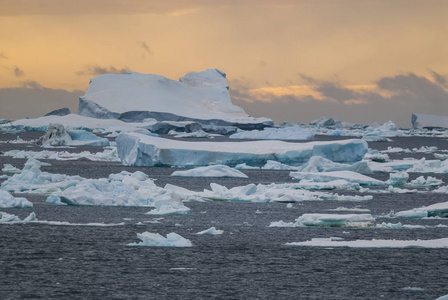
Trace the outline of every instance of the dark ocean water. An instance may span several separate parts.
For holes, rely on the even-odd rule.
[[[292,222],[303,213],[323,213],[340,206],[369,208],[379,222],[427,225],[448,224],[448,219],[426,220],[400,220],[380,218],[392,210],[398,211],[440,202],[448,201],[448,194],[420,194],[373,194],[374,200],[362,202],[311,201],[293,204],[291,209],[280,203],[235,203],[227,202],[185,203],[192,211],[184,216],[165,216],[156,223],[147,223],[157,217],[145,215],[149,208],[110,207],[78,207],[45,205],[45,195],[24,195],[35,204],[33,209],[0,209],[24,218],[33,210],[39,220],[66,221],[73,223],[125,223],[124,225],[109,227],[61,226],[38,224],[0,225],[0,299],[328,299],[434,299],[448,293],[448,249],[337,249],[290,247],[284,243],[303,241],[318,237],[342,237],[347,240],[366,239],[432,239],[448,237],[448,228],[407,229],[287,228],[268,228],[272,221]],[[249,179],[214,179],[170,178],[173,168],[140,168],[124,167],[116,163],[102,163],[86,161],[50,161],[52,166],[41,169],[53,173],[75,174],[90,178],[106,177],[111,173],[140,170],[150,175],[161,187],[167,182],[197,190],[207,188],[210,182],[216,182],[229,187],[251,183],[292,182],[287,171],[268,171],[248,170]],[[189,248],[130,247],[126,244],[139,241],[135,235],[145,231],[164,234],[175,232],[191,240],[194,246]],[[369,143],[370,148],[384,149],[388,146],[411,148],[425,145],[448,149],[446,139],[430,138],[394,138],[395,143]],[[194,234],[214,226],[225,231],[222,235],[211,236]],[[0,167],[6,162],[22,168],[24,160],[0,156]],[[8,148],[27,149],[25,144],[0,144],[1,152]],[[433,176],[448,182],[448,174],[424,174]],[[375,173],[374,178],[387,179],[389,174]],[[407,286],[422,290],[406,290]],[[423,174],[411,174],[412,179]],[[399,158],[410,156],[400,153]],[[82,148],[67,151],[79,152]],[[350,193],[338,191],[341,195]]]

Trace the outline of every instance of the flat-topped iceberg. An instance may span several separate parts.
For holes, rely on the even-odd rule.
[[[272,160],[291,165],[307,162],[313,156],[321,156],[336,162],[355,162],[361,160],[367,151],[367,142],[357,139],[323,142],[295,143],[268,140],[268,141],[234,142],[193,142],[181,141],[149,136],[137,133],[122,133],[116,138],[118,154],[124,165],[139,166],[203,166],[215,164],[235,165],[245,163],[252,166],[264,166],[268,160]]]
[[[178,234],[174,233],[174,232],[167,234],[166,238],[161,235],[157,233],[145,232],[141,233],[137,233],[137,237],[142,241],[138,243],[129,243],[128,246],[140,246],[163,247],[191,247],[193,246],[190,240],[184,238]]]
[[[393,217],[402,218],[417,218],[436,217],[447,218],[448,216],[448,202],[441,202],[443,203],[438,203],[424,207],[416,208],[410,210],[397,212],[398,213],[391,213],[392,218]]]
[[[314,139],[314,135],[311,131],[295,126],[297,127],[273,128],[266,128],[262,130],[243,131],[230,135],[229,139],[257,139],[280,140],[294,140],[309,141]]]
[[[286,243],[287,246],[315,247],[329,247],[333,248],[337,247],[354,248],[448,248],[448,238],[435,239],[431,240],[383,240],[379,239],[367,240],[362,240],[344,241],[339,238],[314,238],[310,241],[300,242]]]
[[[431,128],[429,129],[436,128],[448,128],[448,116],[433,115],[423,114],[412,114],[412,118],[411,120],[414,128]]]
[[[85,95],[79,98],[79,108],[78,112],[80,115],[98,118],[111,118],[129,121],[141,121],[148,118],[153,118],[161,121],[165,120],[174,121],[196,121],[203,124],[224,126],[233,125],[247,129],[262,128],[273,125],[272,120],[265,118],[253,118],[246,114],[242,108],[232,104],[229,93],[229,87],[224,73],[216,69],[209,69],[201,72],[188,73],[178,81],[172,80],[160,75],[143,74],[132,72],[125,74],[106,74],[93,78]]]
[[[171,174],[171,176],[180,177],[227,177],[244,178],[248,178],[247,175],[237,170],[225,165],[213,165],[205,167],[198,167],[193,169],[181,171],[176,171]]]

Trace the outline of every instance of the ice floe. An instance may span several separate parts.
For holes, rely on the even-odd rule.
[[[174,232],[167,234],[166,238],[161,235],[157,233],[145,232],[141,233],[137,233],[137,237],[142,241],[138,243],[129,243],[128,246],[140,246],[163,247],[192,247],[193,245],[190,240],[184,238],[178,234],[174,233]]]
[[[357,183],[362,186],[384,186],[387,184],[384,182],[352,171],[334,171],[332,172],[291,172],[290,175],[293,179],[300,181],[305,180],[316,182],[328,182],[336,180],[344,180],[351,183]]]
[[[203,166],[213,164],[235,165],[244,163],[255,166],[263,166],[268,160],[272,160],[287,164],[298,164],[308,161],[310,157],[318,155],[337,162],[355,162],[361,160],[367,151],[367,143],[358,139],[327,142],[290,143],[281,141],[274,141],[228,142],[224,143],[214,142],[192,142],[180,141],[148,136],[136,133],[124,133],[117,137],[117,147],[119,156],[125,165],[140,166]]]
[[[120,162],[121,160],[118,156],[116,147],[108,147],[102,151],[104,152],[91,153],[90,151],[83,151],[79,153],[73,153],[65,151],[52,151],[48,150],[38,151],[12,150],[8,151],[3,154],[5,156],[10,156],[14,158],[27,158],[55,160],[78,160],[84,158],[92,161],[115,162]]]
[[[218,230],[214,227],[211,227],[211,228],[198,232],[195,234],[202,235],[218,235],[223,234],[224,231],[222,230]]]
[[[304,214],[297,219],[296,218],[295,225],[297,227],[352,227],[356,228],[373,226],[375,219],[371,214],[325,214],[312,213],[308,214]]]
[[[326,158],[319,156],[313,156],[303,165],[298,167],[297,170],[300,172],[318,172],[341,171],[351,171],[363,174],[373,174],[366,161],[357,162],[351,165],[350,164],[346,164],[334,162]]]
[[[355,248],[448,248],[448,238],[435,239],[431,240],[384,240],[380,239],[366,240],[362,240],[344,241],[339,239],[329,238],[314,238],[310,241],[300,242],[286,243],[287,246],[315,247],[327,247],[334,248],[338,247]]]
[[[248,178],[247,175],[235,169],[225,165],[213,165],[205,167],[198,167],[193,169],[181,171],[176,171],[171,174],[171,176],[180,177],[227,177],[244,178]]]
[[[22,170],[15,167],[10,164],[4,164],[2,169],[1,171],[5,173],[20,173],[21,171]]]
[[[410,210],[395,212],[397,213],[391,212],[390,215],[391,217],[402,218],[420,218],[435,217],[448,218],[448,202],[443,202],[423,207],[415,208]]]

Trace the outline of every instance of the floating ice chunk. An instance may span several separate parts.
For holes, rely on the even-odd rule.
[[[362,138],[362,140],[364,140],[368,142],[392,142],[394,141],[389,138],[385,137],[376,135],[364,135]]]
[[[387,150],[382,150],[381,153],[410,153],[413,152],[409,149],[405,149],[398,147],[388,147]]]
[[[295,226],[300,227],[367,227],[372,226],[375,219],[372,215],[368,214],[304,214],[297,219],[296,218]]]
[[[173,135],[175,139],[176,138],[212,138],[220,135],[215,134],[211,134],[201,130],[198,131],[190,132],[186,133],[182,133],[174,131],[172,131],[168,132],[168,135]]]
[[[241,163],[243,164],[239,164],[234,167],[236,169],[260,169],[260,167],[250,166],[245,163]],[[267,164],[269,161],[266,163]]]
[[[402,288],[402,290],[407,291],[424,291],[424,289],[419,287],[411,287],[410,286]]]
[[[391,213],[391,216],[399,218],[418,218],[435,217],[448,218],[448,202],[441,202],[443,203],[438,203],[424,207],[419,208],[415,208],[411,210],[396,212],[398,213]]]
[[[421,176],[411,181],[407,184],[407,186],[414,187],[427,187],[436,186],[440,185],[444,183],[443,181],[434,177],[428,176],[425,180],[424,176]]]
[[[205,234],[208,235],[219,235],[223,233],[225,231],[221,230],[217,230],[215,227],[212,227],[203,231],[198,232],[195,234],[201,235]]]
[[[269,226],[270,227],[296,227],[295,223],[293,222],[285,222],[281,220],[279,221],[271,222]]]
[[[448,186],[443,186],[439,188],[435,190],[434,191],[434,192],[439,193],[448,193]]]
[[[0,210],[0,223],[6,223],[14,221],[20,221],[20,218],[18,216],[11,214],[5,213],[7,212],[1,212]]]
[[[142,246],[163,247],[191,247],[193,246],[190,240],[186,239],[179,235],[174,232],[167,234],[166,238],[161,235],[157,233],[144,232],[140,234],[137,232],[137,237],[142,241],[138,243],[131,243],[127,246]]]
[[[59,192],[68,188],[83,180],[83,178],[79,176],[72,176],[42,172],[40,169],[40,162],[30,158],[25,164],[24,168],[20,174],[15,174],[4,182],[2,184],[0,189],[6,191],[20,193],[18,192],[37,193],[48,193]]]
[[[110,144],[109,140],[106,138],[102,138],[96,135],[95,134],[85,130],[69,130],[68,133],[72,140],[68,145],[79,146],[79,145],[98,146],[103,146],[101,147],[109,146]]]
[[[65,128],[62,124],[52,123],[50,123],[47,131],[42,137],[37,140],[37,144],[40,145],[63,146],[68,145],[72,140]]]
[[[390,173],[390,177],[387,183],[393,186],[404,186],[409,178],[409,174],[405,172],[398,172],[396,173]]]
[[[281,140],[294,140],[309,141],[314,139],[314,135],[311,131],[295,126],[297,127],[273,128],[266,128],[262,130],[243,131],[233,134],[228,137],[231,139],[250,139]]]
[[[47,197],[46,202],[46,203],[56,205],[69,205],[66,203],[62,202],[59,196],[55,195],[51,195]]]
[[[443,161],[448,159],[448,154],[444,154],[434,153],[434,156],[435,158],[440,160]]]
[[[297,170],[298,167],[291,166],[289,165],[283,164],[279,162],[271,160],[266,161],[268,162],[260,169],[269,170]]]
[[[187,206],[183,205],[179,195],[172,191],[167,191],[162,197],[162,199],[159,197],[155,203],[155,208],[145,214],[152,215],[181,215],[188,214],[190,210]]]
[[[273,160],[288,164],[298,164],[308,161],[310,157],[318,155],[337,162],[355,162],[361,160],[367,151],[367,143],[358,139],[326,142],[292,143],[276,141],[228,142],[224,143],[214,142],[191,142],[172,140],[156,137],[151,137],[136,133],[121,134],[116,138],[118,153],[124,165],[143,166],[201,166],[215,164],[233,165],[243,163],[256,166],[262,166],[269,160]]]
[[[391,229],[424,229],[427,227],[420,225],[404,225],[401,223],[388,223],[382,222],[384,223],[378,224],[375,226],[376,228]]]
[[[448,300],[448,294],[440,297],[439,297],[436,299],[434,300]]]
[[[323,157],[319,156],[313,156],[307,163],[301,166],[296,169],[301,172],[322,172],[337,171],[341,171],[345,170],[347,171],[351,171],[363,174],[371,174],[373,173],[366,162],[357,162],[353,165],[337,163]]]
[[[435,239],[431,240],[365,240],[343,241],[335,241],[329,238],[327,239],[320,238],[318,239],[313,239],[310,241],[301,242],[285,243],[289,246],[314,247],[331,247],[360,248],[448,248],[448,238]]]
[[[33,204],[25,198],[19,197],[14,197],[10,194],[4,190],[0,190],[0,207],[5,208],[29,208],[33,207]]]
[[[247,175],[235,169],[229,167],[225,165],[212,165],[205,167],[198,167],[190,170],[180,171],[176,171],[171,174],[171,176],[184,177],[227,177],[244,178],[248,178]]]
[[[0,175],[0,180],[4,180],[9,178],[11,176],[5,175]]]
[[[117,162],[121,161],[118,156],[116,147],[110,147],[102,152],[92,153],[88,151],[83,151],[79,153],[70,153],[66,151],[59,152],[46,150],[38,152],[34,151],[14,150],[9,151],[3,154],[6,156],[11,156],[14,158],[29,158],[40,159],[63,160],[76,160],[84,158],[93,161]]]
[[[21,170],[15,167],[10,164],[4,164],[2,170],[2,172],[7,173],[20,173],[21,171]]]
[[[304,179],[316,182],[327,182],[341,179],[353,183],[357,183],[362,186],[383,186],[387,184],[382,181],[360,174],[352,171],[334,171],[332,172],[321,172],[317,173],[311,172],[291,172],[290,175],[293,179],[295,179],[299,181]]]
[[[341,211],[358,212],[370,212],[370,210],[369,209],[365,209],[357,207],[350,208],[342,207],[338,207],[334,209],[329,209],[329,211]]]

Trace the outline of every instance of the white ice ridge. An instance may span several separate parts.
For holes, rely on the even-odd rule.
[[[137,237],[142,241],[138,243],[129,243],[128,246],[140,246],[163,247],[191,247],[193,246],[190,240],[184,238],[178,234],[174,233],[174,232],[167,234],[166,238],[161,235],[157,233],[144,232],[142,233],[137,233]]]
[[[314,139],[314,135],[311,131],[295,126],[296,127],[274,128],[266,128],[262,130],[243,131],[233,134],[228,137],[231,139],[256,139],[279,140],[294,140],[309,141]]]
[[[33,207],[33,204],[25,198],[19,197],[14,197],[6,191],[2,190],[0,190],[0,207],[3,208],[29,208]]]
[[[287,246],[315,247],[329,247],[334,248],[338,247],[353,248],[448,248],[448,238],[435,239],[431,240],[383,240],[377,239],[369,240],[364,240],[344,241],[339,238],[314,238],[310,241],[300,242],[286,243]]]
[[[103,152],[92,153],[88,151],[83,151],[79,153],[73,153],[65,151],[48,151],[50,150],[36,151],[14,150],[5,152],[3,155],[6,156],[11,156],[14,158],[24,158],[29,159],[31,158],[39,160],[39,159],[60,160],[77,160],[83,158],[93,161],[116,162],[120,162],[121,160],[118,156],[116,147],[109,147],[105,149],[104,148]]]
[[[79,115],[101,118],[127,118],[131,120],[139,116],[137,112],[151,112],[145,117],[154,117],[159,120],[182,120],[180,117],[198,120],[221,120],[232,123],[251,124],[258,124],[265,123],[273,126],[271,119],[261,118],[253,118],[246,114],[242,108],[232,104],[229,93],[229,88],[223,72],[215,69],[210,69],[197,73],[189,73],[177,81],[172,80],[160,75],[134,73],[120,74],[107,74],[96,77],[91,80],[88,90],[84,96],[80,97]]]
[[[332,172],[291,172],[290,175],[293,178],[299,181],[304,180],[315,182],[329,182],[337,180],[344,180],[351,183],[357,183],[362,186],[383,186],[387,185],[386,182],[381,181],[358,173],[350,171],[334,171]]]
[[[237,170],[225,165],[213,165],[205,167],[198,167],[193,169],[181,171],[176,171],[171,174],[171,176],[180,177],[227,177],[244,178],[248,178],[247,175]]]
[[[225,231],[221,230],[217,230],[215,227],[211,227],[211,228],[198,232],[195,234],[202,235],[219,235],[223,233]]]
[[[447,218],[448,216],[448,202],[440,202],[442,203],[438,203],[424,207],[416,208],[410,210],[397,212],[398,213],[393,213],[389,214],[393,217],[402,218],[417,218],[436,217]]]
[[[236,142],[197,142],[181,141],[149,136],[137,133],[121,133],[116,140],[119,157],[124,165],[139,166],[203,166],[214,164],[234,165],[244,163],[257,166],[263,166],[268,160],[272,160],[288,164],[299,164],[307,161],[313,156],[321,156],[336,162],[355,162],[361,160],[367,151],[367,142],[357,139],[323,142],[293,143],[289,142],[268,140],[264,141]]]

